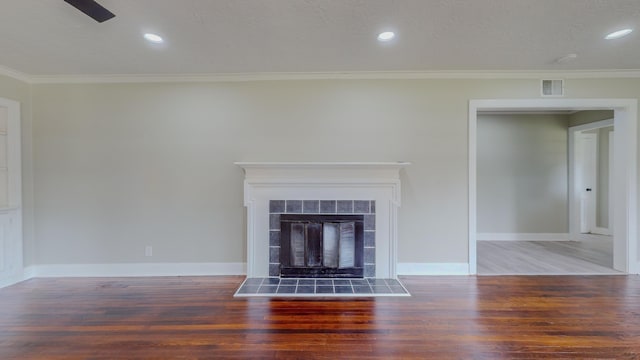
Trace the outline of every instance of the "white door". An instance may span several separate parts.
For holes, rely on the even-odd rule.
[[[576,173],[577,188],[580,193],[580,233],[592,233],[596,227],[597,172],[597,134],[593,133],[580,133],[577,138],[576,159],[577,170]]]

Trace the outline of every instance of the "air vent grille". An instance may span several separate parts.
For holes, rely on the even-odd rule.
[[[541,93],[543,97],[555,97],[564,96],[564,81],[560,79],[555,79],[551,80],[541,80]]]

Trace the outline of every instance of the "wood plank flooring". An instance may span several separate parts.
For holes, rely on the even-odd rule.
[[[401,277],[413,297],[329,299],[259,298],[232,298],[234,291],[244,281],[242,277],[99,278],[93,279],[34,279],[0,290],[0,359],[341,359],[640,359],[640,276],[519,276],[489,277],[460,276],[456,277]]]
[[[613,268],[612,242],[611,237],[601,236],[586,239],[581,241],[477,241],[478,275],[504,275],[519,274],[523,275],[564,274],[621,274]]]

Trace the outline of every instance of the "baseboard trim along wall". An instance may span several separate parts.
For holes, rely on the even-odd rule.
[[[476,237],[478,241],[570,241],[570,233],[477,233]]]
[[[128,263],[126,264],[66,264],[38,265],[26,267],[24,279],[36,277],[122,277],[145,276],[191,276],[246,275],[246,263]],[[398,275],[469,275],[469,265],[465,263],[399,263],[397,271]]]
[[[469,263],[398,263],[397,272],[398,275],[469,275]]]
[[[125,263],[123,264],[63,264],[41,265],[30,266],[25,268],[25,279],[36,277],[124,277],[147,276],[204,276],[227,275],[246,275],[246,263]]]

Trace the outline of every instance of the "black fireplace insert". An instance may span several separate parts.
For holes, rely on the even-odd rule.
[[[280,251],[280,277],[349,277],[363,277],[364,263],[364,216],[337,214],[327,215],[281,214],[280,219],[281,228]]]

